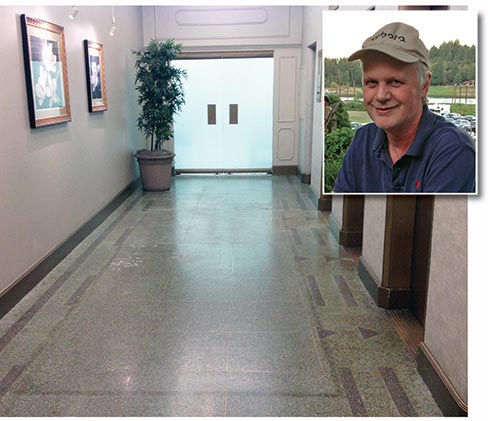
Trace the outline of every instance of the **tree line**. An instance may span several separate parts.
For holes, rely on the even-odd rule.
[[[459,40],[457,40],[442,43],[439,47],[433,46],[430,50],[430,57],[432,77],[432,85],[451,85],[464,83],[470,81],[475,80],[476,70],[476,46],[461,45]],[[324,80],[326,88],[336,85],[345,86],[361,86],[362,82],[361,77],[361,66],[359,61],[348,62],[346,58],[324,58]]]

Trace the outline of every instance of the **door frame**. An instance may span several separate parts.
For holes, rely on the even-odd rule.
[[[191,60],[220,59],[271,58],[274,58],[274,50],[249,50],[245,51],[231,50],[227,50],[223,51],[183,51],[178,54],[176,60]],[[215,168],[210,169],[174,169],[175,174],[180,174],[217,173],[215,174],[224,173],[272,173],[272,168],[233,169]],[[274,134],[275,130],[274,117],[273,115],[272,130],[272,151],[274,151]],[[274,94],[273,96],[273,108],[274,106]],[[174,150],[174,142],[173,144],[173,152]]]

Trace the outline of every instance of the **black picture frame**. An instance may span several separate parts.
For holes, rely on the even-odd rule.
[[[100,112],[105,111],[108,109],[105,79],[105,64],[103,44],[88,40],[84,40],[85,69],[87,89],[88,107],[89,112]]]

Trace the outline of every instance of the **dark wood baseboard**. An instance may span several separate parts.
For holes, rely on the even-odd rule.
[[[312,202],[317,203],[317,210],[325,212],[330,212],[331,210],[332,201],[331,197],[327,197],[332,195],[323,195],[319,197],[315,193],[312,189],[309,189],[309,196],[312,201]]]
[[[336,219],[332,214],[329,218],[329,229],[332,233],[337,242],[341,245],[345,247],[358,247],[362,245],[362,238],[363,234],[362,231],[353,231],[347,230],[340,228]]]
[[[332,195],[330,194],[326,194],[321,196],[318,200],[318,210],[323,211],[330,212],[332,207]]]
[[[380,286],[378,289],[378,296],[377,303],[378,307],[389,309],[408,309],[410,300],[411,290],[409,289],[396,289],[388,288]]]
[[[358,271],[358,275],[363,284],[368,291],[378,307],[390,309],[404,309],[409,308],[411,289],[393,289],[381,286],[371,270],[370,269],[362,257],[359,258]]]
[[[301,183],[309,185],[311,184],[311,174],[308,174],[300,173],[298,169],[297,171],[297,175],[299,176]]]
[[[379,281],[365,262],[362,256],[360,255],[358,265],[358,275],[363,284],[376,304],[377,304],[378,288]]]
[[[296,175],[298,170],[297,166],[295,165],[291,165],[293,166],[273,166],[272,169],[272,174],[275,175]]]
[[[339,243],[345,247],[360,247],[362,244],[362,239],[363,235],[362,231],[347,231],[341,230]]]
[[[131,183],[118,194],[102,209],[98,212],[87,222],[61,244],[40,262],[28,273],[17,281],[11,288],[0,297],[0,319],[6,314],[26,295],[77,246],[90,234],[114,211],[127,199],[140,184],[140,178]]]
[[[468,412],[468,406],[459,395],[435,359],[430,352],[427,346],[422,342],[419,346],[417,356],[417,369],[430,391],[434,399],[441,410],[444,416],[467,416]]]

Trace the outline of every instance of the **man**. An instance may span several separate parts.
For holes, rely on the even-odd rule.
[[[475,192],[475,148],[473,139],[464,131],[431,112],[427,106],[427,96],[432,76],[429,70],[429,52],[421,40],[416,28],[396,21],[383,27],[363,43],[362,48],[349,57],[349,62],[361,58],[363,74],[363,97],[367,111],[373,122],[358,129],[345,157],[334,186],[334,192],[340,193],[353,192],[404,192],[408,193],[433,192]]]

